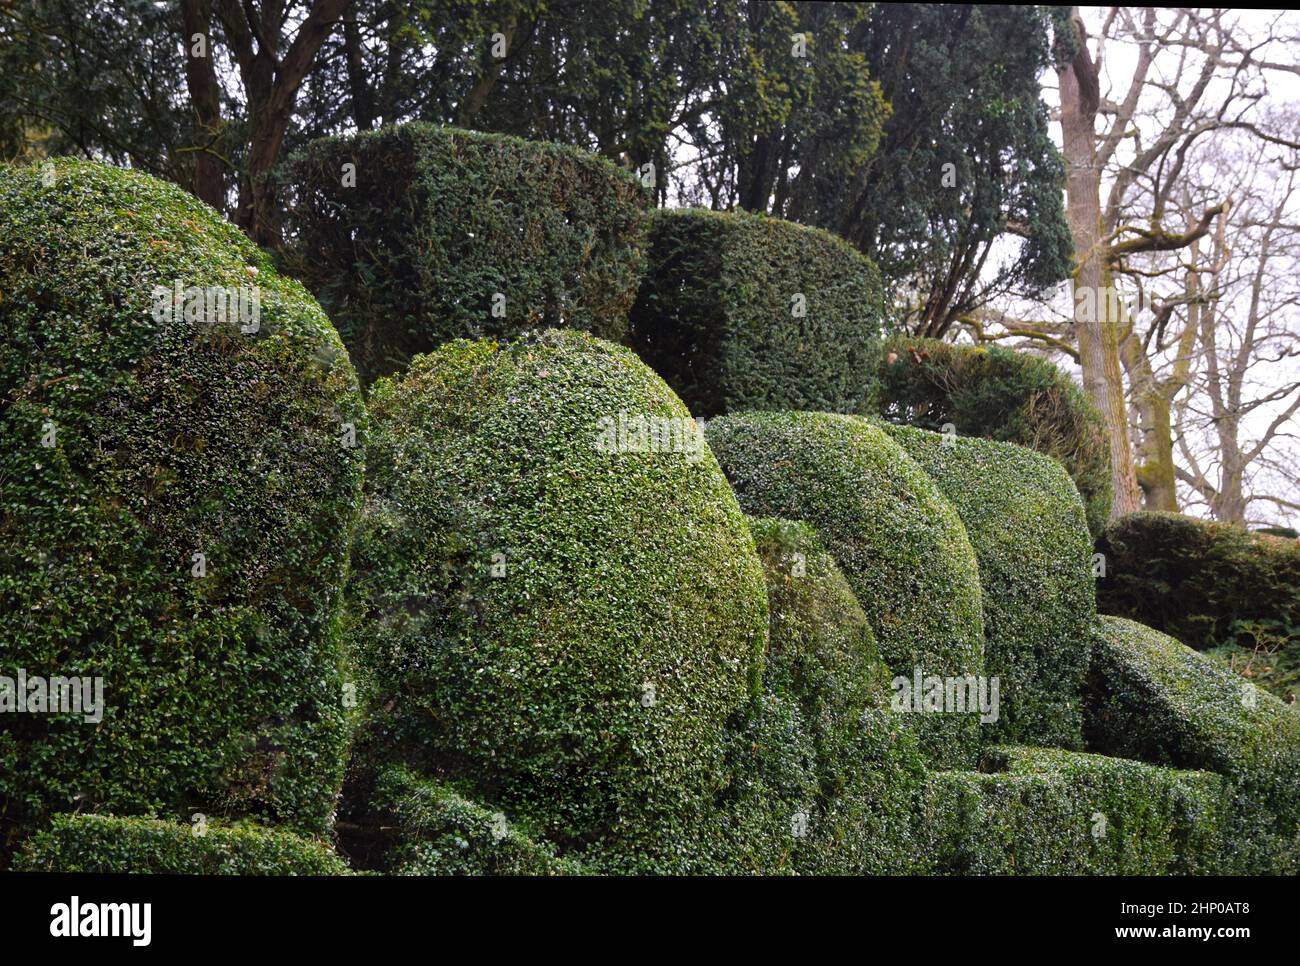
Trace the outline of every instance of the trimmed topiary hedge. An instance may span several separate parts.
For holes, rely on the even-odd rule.
[[[1106,573],[1098,582],[1098,604],[1103,613],[1131,618],[1172,636],[1198,650],[1235,643],[1249,648],[1261,643],[1274,649],[1300,648],[1300,542],[1247,532],[1244,528],[1167,513],[1140,512],[1126,515],[1110,525],[1098,541],[1097,550],[1105,556]]]
[[[750,524],[767,579],[770,627],[763,679],[764,696],[754,704],[738,729],[731,756],[732,776],[715,820],[731,835],[732,854],[724,872],[881,873],[908,871],[915,855],[908,816],[924,771],[914,740],[888,712],[889,675],[878,656],[871,628],[846,579],[808,525],[779,519],[751,518]]]
[[[189,193],[144,175],[87,162],[60,160],[43,169],[0,168],[0,604],[0,671],[12,702],[19,677],[68,676],[103,681],[102,721],[74,713],[7,713],[0,737],[0,867],[13,844],[55,811],[101,809],[123,814],[258,816],[310,834],[327,828],[340,782],[347,736],[336,620],[364,467],[361,449],[342,444],[365,427],[358,383],[336,332],[303,287],[276,274],[265,255]]]
[[[566,856],[598,851],[611,868],[674,868],[674,837],[692,833],[700,808],[716,789],[727,720],[757,689],[768,616],[761,567],[735,498],[684,405],[632,352],[580,333],[551,332],[511,344],[457,341],[414,361],[405,378],[380,381],[372,389],[367,507],[354,556],[355,637],[371,682],[370,748],[361,760],[398,759],[426,777],[443,779],[491,811],[501,810],[530,838],[548,841]]]
[[[204,826],[200,831],[191,825],[143,818],[123,818],[92,814],[56,814],[49,827],[32,836],[15,859],[15,871],[110,874],[119,873],[207,875],[350,875],[347,864],[323,843],[279,830],[244,824]]]
[[[398,875],[570,875],[583,873],[580,864],[556,857],[553,849],[529,839],[510,824],[503,813],[496,813],[464,798],[442,782],[422,780],[401,766],[387,770],[378,781],[375,805],[394,842],[385,853],[387,872]]]
[[[1224,775],[1231,798],[1226,823],[1225,855],[1231,871],[1246,873],[1294,873],[1300,870],[1300,714],[1207,657],[1150,628],[1121,618],[1101,618],[1085,696],[1087,747],[1106,754],[1186,768],[1206,769]]]
[[[288,256],[294,274],[308,284],[337,325],[365,382],[403,368],[411,357],[456,337],[509,337],[550,326],[569,326],[620,342],[642,270],[647,193],[632,174],[595,155],[563,145],[416,123],[316,141],[285,163],[282,179],[290,198],[288,222],[293,242]]]
[[[1219,871],[1222,824],[1220,778],[1204,772],[1177,771],[1120,759],[1035,748],[1002,747],[987,752],[980,772],[937,772],[930,777],[927,800],[919,817],[930,839],[935,872],[943,874],[1116,875],[1208,874]]]
[[[872,413],[885,293],[876,267],[846,242],[829,233],[786,221],[749,214],[680,209],[655,211],[650,224],[647,273],[630,316],[631,345],[677,392],[695,415],[710,416],[745,409],[798,409]]]
[[[1112,501],[1108,441],[1100,416],[1081,388],[1049,361],[998,346],[956,345],[935,340],[896,336],[886,341],[880,371],[880,413],[891,421],[939,431],[950,423],[957,434],[1019,444],[1058,459],[1065,467],[1082,495],[1090,531],[1096,537],[1106,525]]]
[[[843,572],[869,618],[886,666],[910,683],[917,669],[924,676],[955,677],[982,672],[983,636],[979,579],[975,556],[958,515],[921,468],[880,427],[862,418],[831,413],[738,413],[709,421],[705,432],[745,511],[757,515],[779,515],[809,523]],[[910,715],[928,759],[953,766],[971,766],[978,746],[978,714],[922,712]]]
[[[1079,749],[1082,745],[1082,712],[1080,690],[1087,670],[1095,609],[1091,538],[1078,492],[1059,462],[1019,446],[886,424],[884,428],[930,476],[961,517],[979,563],[985,637],[985,673],[1000,677],[1000,718],[990,731],[1000,740]]]

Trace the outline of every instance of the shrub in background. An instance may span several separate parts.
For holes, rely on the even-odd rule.
[[[1168,513],[1138,512],[1120,518],[1109,525],[1096,544],[1106,560],[1106,573],[1097,583],[1099,609],[1104,613],[1131,618],[1170,635],[1196,650],[1233,643],[1253,644],[1248,625],[1259,625],[1262,636],[1270,627],[1280,646],[1300,648],[1300,542],[1267,535],[1253,534],[1240,527]]]
[[[364,430],[361,393],[336,331],[301,285],[277,275],[265,255],[186,191],[144,175],[87,162],[59,160],[37,169],[0,168],[0,604],[0,675],[103,677],[103,720],[92,725],[80,714],[7,714],[0,735],[0,866],[14,843],[54,811],[100,809],[118,814],[257,816],[314,834],[328,826],[340,782],[347,736],[336,616],[360,495],[362,452],[344,445],[348,425]],[[245,289],[248,320],[214,297]],[[253,319],[251,287],[257,286],[258,318]]]
[[[711,419],[706,426],[707,438],[746,513],[798,519],[811,525],[844,574],[871,623],[883,660],[893,673],[912,679],[915,670],[943,677],[982,673],[983,635],[979,578],[975,555],[957,513],[918,464],[878,426],[861,417],[823,413],[747,412]],[[971,766],[978,746],[978,715],[961,713],[917,713],[906,716],[915,727],[927,758],[953,766]]]
[[[562,145],[415,123],[315,141],[286,162],[282,176],[290,200],[287,220],[293,242],[286,256],[295,276],[305,280],[340,330],[364,383],[402,368],[412,356],[458,337],[511,337],[530,330],[563,325],[621,341],[641,273],[646,194],[635,176],[592,154]],[[345,171],[355,174],[355,185],[345,182]]]
[[[1049,361],[1001,347],[976,347],[895,335],[885,343],[880,371],[880,413],[891,421],[938,431],[950,423],[957,434],[1013,443],[1053,456],[1064,465],[1082,495],[1091,534],[1098,535],[1106,524],[1112,501],[1108,444],[1102,420],[1080,387]]]
[[[874,265],[846,242],[829,233],[790,222],[749,214],[682,209],[655,211],[650,222],[647,271],[630,318],[630,345],[669,383],[696,416],[711,416],[744,409],[774,410],[795,409],[858,412],[873,411],[884,297],[880,276]]]
[[[976,555],[981,581],[985,643],[985,674],[1000,677],[1000,719],[988,731],[1000,741],[1072,748],[1082,747],[1081,687],[1087,670],[1095,609],[1092,544],[1078,491],[1058,461],[1019,446],[886,424],[884,429],[924,469],[960,515]]]
[[[509,819],[523,834],[579,859],[589,851],[618,869],[670,868],[687,858],[674,851],[675,837],[690,833],[715,789],[727,722],[756,689],[768,621],[762,571],[735,497],[683,404],[631,351],[579,333],[551,332],[510,344],[456,341],[414,361],[407,375],[372,386],[367,503],[354,557],[352,625],[373,701],[364,761],[394,758]]]
[[[1121,618],[1103,617],[1100,624],[1085,695],[1085,733],[1090,751],[1177,767],[1202,769],[1224,775],[1229,800],[1225,810],[1225,861],[1229,870],[1240,873],[1292,873],[1300,871],[1300,714],[1207,657],[1150,628]]]
[[[1129,875],[1208,874],[1219,872],[1223,827],[1219,776],[1203,772],[1178,771],[1115,758],[1035,748],[1001,747],[986,753],[980,772],[937,772],[930,777],[919,821],[930,838],[935,873],[971,875]]]
[[[202,875],[349,875],[346,863],[321,842],[283,831],[247,824],[210,824],[197,831],[194,825],[143,818],[123,818],[92,814],[61,814],[28,841],[14,861],[16,871],[109,874],[132,873]]]

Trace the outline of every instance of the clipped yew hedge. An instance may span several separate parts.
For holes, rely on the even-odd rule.
[[[491,812],[501,811],[523,834],[575,859],[598,853],[602,870],[673,869],[688,859],[673,844],[693,832],[716,787],[727,722],[756,690],[768,622],[762,570],[738,503],[683,404],[631,351],[580,333],[552,331],[508,344],[456,341],[414,361],[407,374],[372,386],[367,503],[354,557],[352,624],[372,710],[364,760],[403,761],[422,777],[443,780]]]
[[[93,814],[61,814],[28,841],[15,861],[16,871],[102,874],[265,875],[288,876],[300,875],[333,876],[350,874],[347,864],[322,842],[283,831],[247,824],[197,826],[145,818],[122,818]]]
[[[925,772],[913,738],[888,708],[889,676],[877,653],[873,632],[845,577],[807,524],[778,519],[751,518],[750,524],[766,576],[771,628],[763,671],[763,693],[739,719],[729,756],[729,781],[710,825],[720,829],[727,849],[715,869],[726,872],[829,874],[885,874],[911,871],[918,855],[908,814]]]
[[[138,173],[83,161],[57,160],[45,169],[0,168],[0,568],[0,675],[102,677],[104,714],[96,724],[75,713],[7,713],[0,735],[0,866],[15,842],[54,813],[73,809],[170,816],[258,816],[313,835],[328,826],[340,782],[347,736],[337,616],[352,530],[359,509],[363,451],[341,444],[365,426],[359,385],[337,334],[305,288],[276,274],[265,254],[184,190]],[[257,287],[260,319],[218,313],[206,293]]]
[[[1096,537],[1106,525],[1113,499],[1107,436],[1100,416],[1081,388],[1066,374],[1045,359],[997,346],[968,346],[895,335],[886,341],[879,371],[879,412],[891,421],[941,432],[949,423],[957,434],[1019,444],[1056,458],[1064,465],[1082,496],[1091,533]]]
[[[1220,872],[1224,818],[1219,777],[1210,773],[1161,768],[1122,759],[1036,748],[1000,747],[986,753],[979,772],[937,772],[930,776],[919,819],[931,840],[932,871],[942,874],[979,875],[1130,875],[1209,874]]]
[[[1091,541],[1079,493],[1058,461],[1019,446],[886,424],[884,428],[928,474],[961,517],[979,564],[985,636],[985,673],[1000,677],[1000,718],[989,734],[1004,742],[1078,748],[1082,745],[1081,687],[1087,671],[1095,607]]]
[[[829,233],[782,220],[744,213],[725,213],[696,209],[656,210],[650,221],[647,270],[630,317],[630,345],[669,383],[696,416],[709,416],[746,409],[773,410],[794,409],[858,412],[873,412],[884,297],[880,276],[874,265],[846,242]]]
[[[305,280],[340,330],[364,383],[404,367],[411,357],[455,338],[512,337],[529,330],[565,325],[620,342],[641,273],[647,194],[632,174],[597,156],[568,146],[418,123],[314,141],[285,163],[282,175],[288,202],[289,259],[295,276]]]
[[[1244,874],[1300,872],[1300,713],[1231,672],[1227,667],[1150,628],[1122,618],[1102,617],[1087,684],[1085,732],[1090,749],[1106,754],[1183,768],[1203,769],[1223,775],[1229,800],[1225,820],[1225,861],[1229,870]]]
[[[883,660],[894,674],[911,680],[918,669],[924,676],[955,677],[983,672],[983,630],[979,576],[975,555],[959,516],[921,467],[880,427],[861,417],[821,413],[789,412],[745,412],[708,421],[707,439],[747,514],[785,517],[808,523],[839,566],[871,623]],[[907,715],[929,760],[959,767],[973,764],[979,741],[977,714],[919,712]]]

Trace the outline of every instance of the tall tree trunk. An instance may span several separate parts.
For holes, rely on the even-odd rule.
[[[219,210],[224,207],[226,191],[224,163],[217,152],[220,141],[220,91],[215,70],[212,40],[210,35],[212,0],[182,0],[181,7],[183,22],[187,88],[190,97],[195,129],[193,192],[199,199]],[[195,54],[195,35],[203,35],[202,57]]]
[[[1070,63],[1058,69],[1064,154],[1067,167],[1067,216],[1078,263],[1073,276],[1074,322],[1085,389],[1101,414],[1109,440],[1114,497],[1111,518],[1138,510],[1140,501],[1129,434],[1120,356],[1120,323],[1117,300],[1111,297],[1113,282],[1103,245],[1099,169],[1097,164],[1095,122],[1100,100],[1097,72],[1088,53],[1084,28],[1076,7],[1071,16],[1079,48]]]

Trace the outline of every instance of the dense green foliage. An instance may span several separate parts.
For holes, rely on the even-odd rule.
[[[1090,653],[1090,631],[1095,612],[1092,544],[1078,492],[1059,462],[1019,446],[886,424],[884,428],[928,474],[961,517],[979,564],[985,637],[985,674],[1000,676],[1000,718],[990,731],[999,741],[1073,748],[1081,747],[1082,714],[1080,693]]]
[[[763,676],[763,694],[741,718],[729,761],[731,774],[715,819],[729,843],[723,871],[832,874],[905,872],[911,870],[915,852],[909,814],[924,771],[913,740],[887,709],[888,673],[879,658],[870,624],[844,576],[808,525],[779,519],[751,518],[750,525],[765,572],[770,620]]]
[[[941,677],[981,674],[983,647],[980,587],[975,556],[957,513],[925,473],[881,428],[860,417],[820,413],[738,413],[709,421],[707,437],[745,512],[757,515],[777,515],[809,523],[844,574],[869,618],[885,663],[893,673],[911,679],[915,671]],[[928,759],[955,767],[972,765],[978,742],[978,718],[973,714],[919,713],[909,716]]]
[[[696,415],[710,416],[745,409],[801,409],[852,412],[873,411],[882,309],[881,281],[875,267],[843,241],[827,233],[779,220],[744,214],[680,209],[655,212],[651,221],[647,272],[630,317],[631,345],[671,385]]]
[[[317,295],[342,334],[364,382],[402,368],[410,357],[456,337],[511,337],[531,329],[563,325],[621,341],[642,268],[645,192],[633,175],[591,154],[563,146],[420,124],[315,141],[288,162],[284,179],[294,198],[288,219],[296,244],[289,258],[294,271]],[[346,164],[354,165],[355,186],[344,183]]]
[[[264,255],[214,213],[178,188],[139,174],[85,162],[63,161],[41,169],[0,168],[0,601],[0,675],[103,677],[103,719],[92,725],[77,713],[8,714],[0,739],[0,865],[14,840],[53,811],[101,809],[120,814],[259,816],[313,833],[327,825],[341,778],[346,737],[336,613],[361,491],[362,451],[342,445],[347,424],[364,429],[361,394],[337,334],[302,286],[277,275]],[[229,315],[203,316],[190,296],[173,306],[174,284],[193,291],[257,286],[261,308],[255,333]]]
[[[571,860],[557,858],[552,849],[528,838],[510,825],[502,813],[496,813],[462,797],[444,783],[422,779],[400,766],[385,771],[379,778],[374,805],[392,842],[385,851],[386,872],[399,875],[548,875],[581,874],[581,867]]]
[[[934,839],[935,872],[955,874],[1078,875],[1206,874],[1218,871],[1223,819],[1218,776],[1202,772],[1176,771],[1114,758],[1033,748],[1001,747],[987,753],[980,772],[939,772],[932,775],[920,821]]]
[[[891,421],[940,431],[949,423],[957,434],[1015,443],[1056,458],[1065,466],[1082,496],[1091,533],[1096,537],[1106,525],[1112,500],[1108,442],[1101,418],[1080,387],[1051,363],[1034,356],[1000,347],[955,345],[934,340],[894,337],[886,342],[880,374],[880,412]]]
[[[1203,769],[1224,775],[1231,796],[1225,820],[1225,860],[1234,872],[1300,872],[1300,714],[1209,658],[1150,628],[1121,618],[1104,617],[1095,647],[1085,699],[1087,747],[1101,753],[1183,768]]]
[[[1119,518],[1102,533],[1096,549],[1105,556],[1106,572],[1097,584],[1099,609],[1104,613],[1131,618],[1172,636],[1197,650],[1224,645],[1272,651],[1300,651],[1300,542],[1246,531],[1241,527],[1166,513],[1139,512]]]
[[[957,319],[1000,294],[1011,292],[1032,297],[1070,276],[1073,246],[1063,208],[1064,165],[1051,137],[1047,108],[1042,101],[1039,78],[1050,65],[1050,33],[1043,9],[1032,5],[881,3],[852,39],[851,48],[862,52],[891,107],[877,151],[849,177],[829,181],[814,211],[788,210],[785,216],[837,232],[874,260],[893,286],[898,318],[913,334],[942,337]],[[1011,241],[1007,225],[1017,224],[1020,237]]]
[[[762,571],[737,502],[684,405],[632,352],[579,333],[550,332],[511,344],[457,341],[415,361],[405,378],[378,381],[372,389],[367,505],[354,556],[355,635],[370,682],[372,717],[363,762],[395,757],[493,811],[500,810],[527,836],[548,841],[566,854],[596,849],[619,868],[672,867],[674,837],[687,834],[716,785],[727,720],[756,690],[767,621]]]
[[[246,824],[197,826],[144,818],[122,818],[93,814],[65,814],[55,816],[50,826],[32,837],[15,859],[15,870],[68,873],[121,873],[211,875],[349,875],[346,863],[321,842],[282,831]]]

